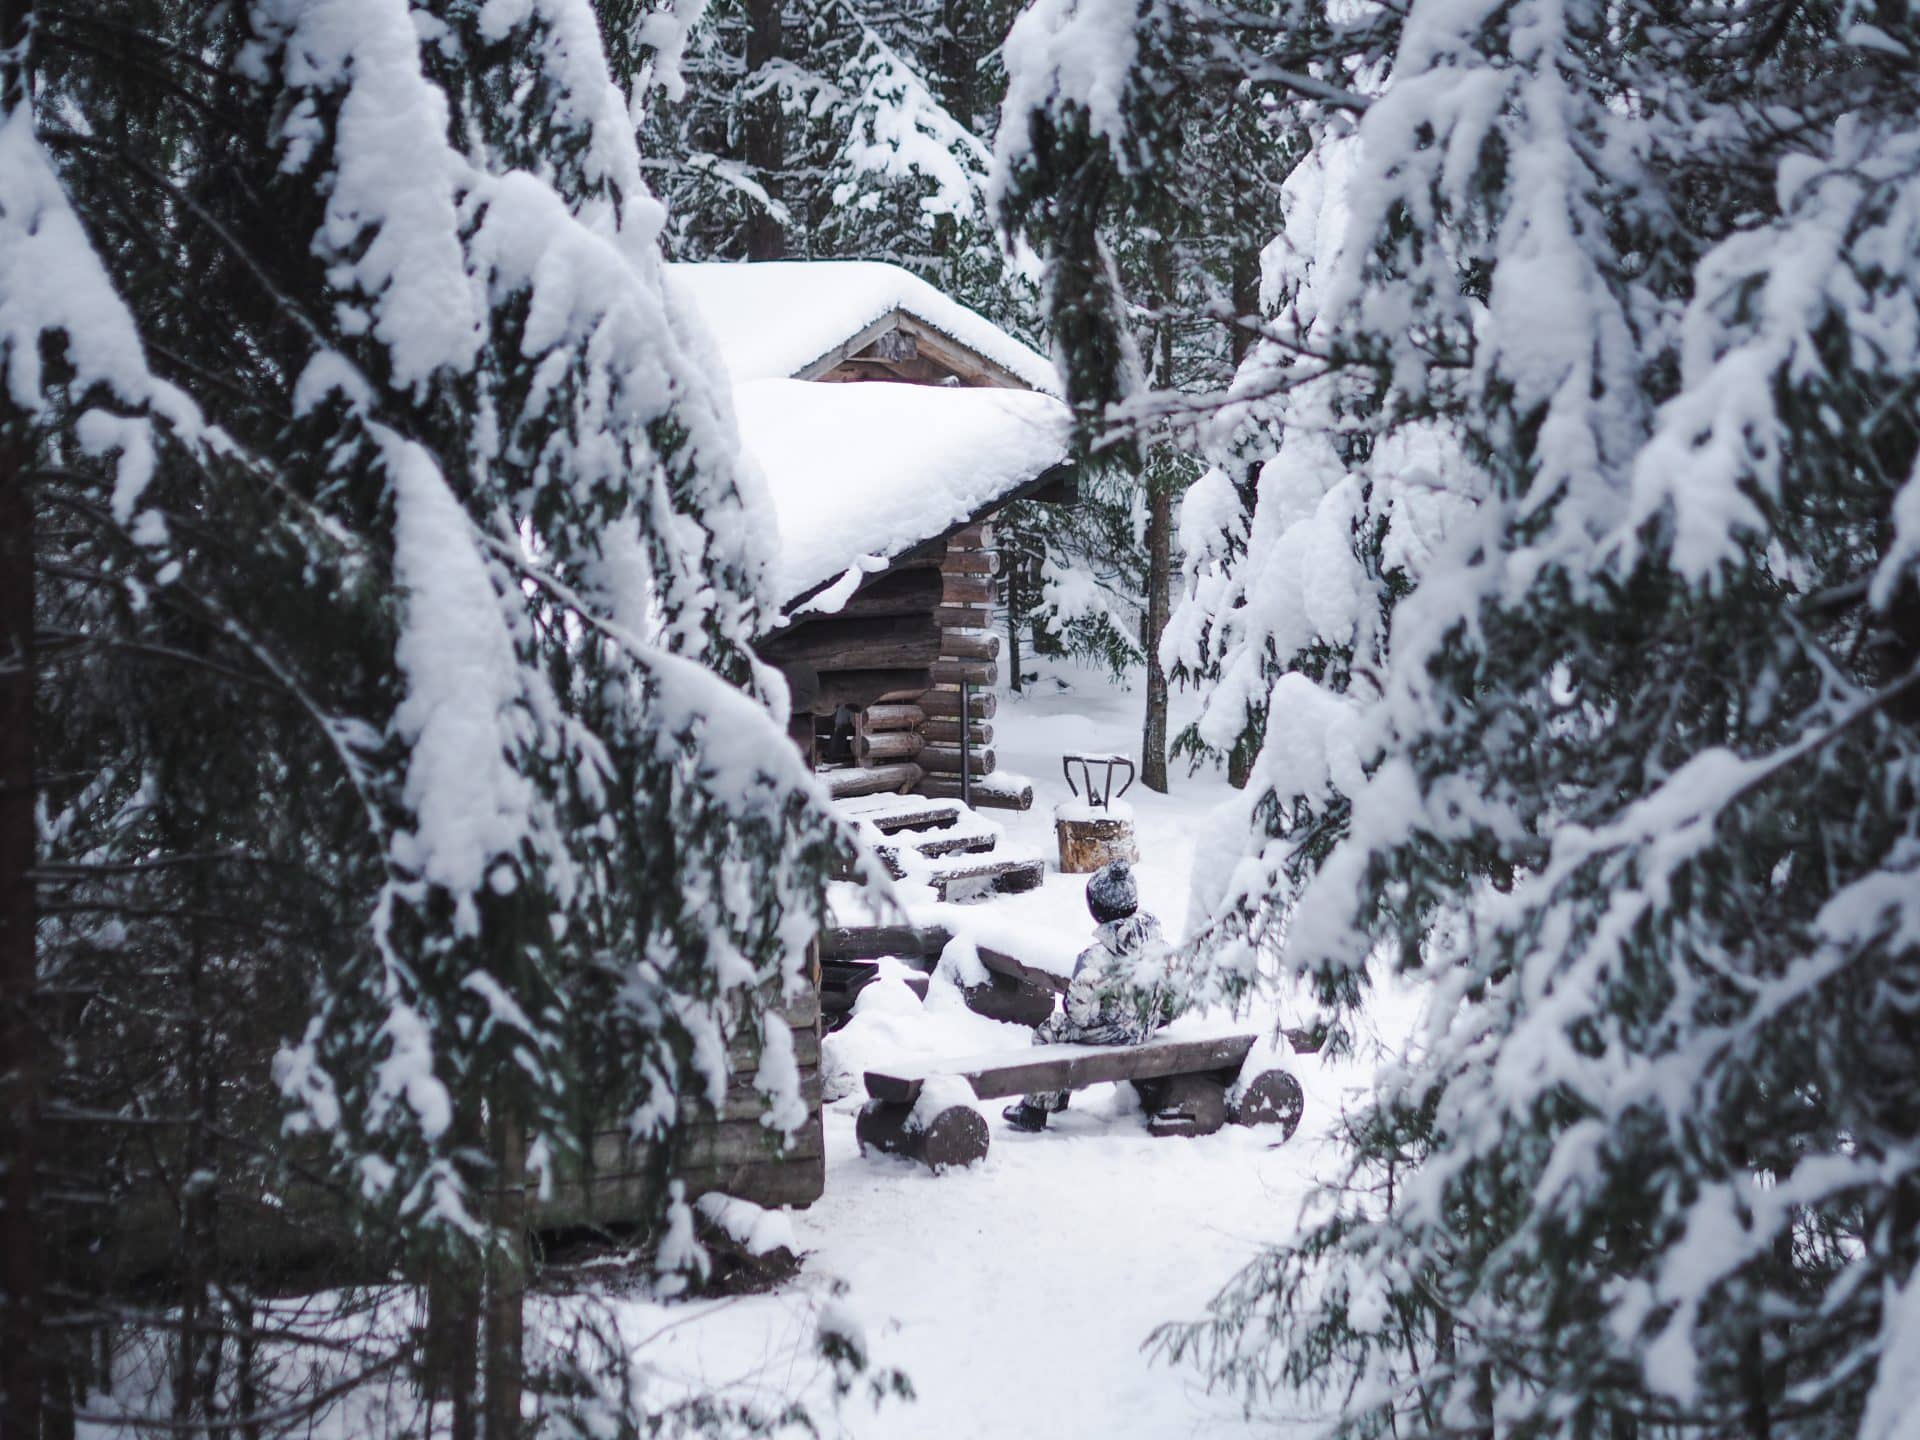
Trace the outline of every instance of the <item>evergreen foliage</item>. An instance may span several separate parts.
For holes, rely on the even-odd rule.
[[[0,134],[0,337],[6,450],[33,499],[37,757],[25,782],[37,798],[35,1011],[46,1055],[37,1083],[48,1169],[30,1223],[46,1227],[61,1334],[157,1337],[151,1400],[83,1365],[85,1345],[46,1347],[36,1375],[50,1415],[135,1404],[129,1423],[229,1430],[269,1411],[289,1422],[415,1360],[451,1405],[455,1435],[520,1429],[522,1242],[517,1185],[577,1178],[589,1131],[622,1125],[656,1142],[663,1219],[681,1101],[723,1089],[729,1041],[760,1032],[760,1005],[790,983],[820,919],[821,878],[853,857],[779,725],[785,696],[746,648],[769,603],[764,501],[738,469],[723,379],[707,371],[659,272],[665,212],[652,193],[587,0],[413,9],[402,0],[300,0],[214,9],[127,0],[108,7],[41,5],[32,16],[32,87],[17,82]],[[601,1432],[642,1424],[634,1386],[578,1367],[621,1348],[583,1344],[569,1355],[532,1350],[542,1424]],[[377,1321],[264,1299],[301,1254],[358,1257],[368,1281],[431,1279],[431,1314],[395,1299],[369,1301]],[[769,1047],[759,1082],[796,1085],[790,1050]],[[139,1301],[132,1282],[157,1273],[165,1301]],[[413,1428],[418,1416],[386,1414],[367,1429]]]
[[[1342,1434],[1907,1435],[1920,1284],[1911,973],[1920,955],[1920,520],[1920,140],[1912,107],[1920,33],[1907,9],[1669,6],[1659,13],[1556,0],[1483,9],[1434,0],[1388,10],[1292,5],[1230,10],[1170,3],[1038,5],[1052,40],[1012,82],[1035,116],[1010,134],[1008,215],[1048,258],[1071,387],[1124,422],[1165,402],[1128,385],[1109,294],[1071,283],[1103,262],[1086,229],[1028,205],[1033,192],[1104,176],[1109,207],[1174,188],[1181,95],[1220,69],[1277,96],[1312,145],[1287,234],[1315,212],[1339,234],[1269,252],[1268,326],[1218,411],[1222,465],[1190,502],[1189,586],[1207,608],[1176,643],[1222,674],[1213,738],[1259,737],[1244,816],[1200,943],[1229,989],[1272,960],[1346,1013],[1378,962],[1424,979],[1431,999],[1414,1047],[1352,1125],[1352,1170],[1299,1240],[1256,1263],[1223,1293],[1209,1322],[1162,1335],[1255,1403],[1319,1401]]]

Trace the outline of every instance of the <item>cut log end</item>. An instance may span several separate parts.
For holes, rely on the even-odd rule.
[[[950,1105],[921,1126],[913,1123],[914,1106],[872,1099],[861,1109],[856,1121],[856,1137],[863,1154],[871,1150],[904,1155],[928,1165],[935,1173],[972,1164],[984,1158],[989,1148],[989,1129],[979,1112],[968,1105]]]
[[[1299,1125],[1304,1109],[1303,1091],[1296,1077],[1286,1070],[1276,1069],[1262,1072],[1247,1083],[1234,1109],[1233,1121],[1244,1126],[1271,1125],[1280,1126],[1282,1141],[1290,1138]]]

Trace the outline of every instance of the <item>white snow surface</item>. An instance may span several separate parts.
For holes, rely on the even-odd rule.
[[[1025,391],[880,383],[837,384],[771,379],[737,383],[733,398],[744,450],[758,463],[772,498],[781,542],[775,573],[776,594],[788,600],[876,558],[887,559],[976,515],[1066,459],[1071,418],[1064,404],[1048,395]]]
[[[1339,1114],[1368,1091],[1374,1055],[1340,1064],[1293,1056],[1308,1106],[1300,1131],[1276,1149],[1272,1132],[1232,1127],[1199,1139],[1150,1138],[1129,1085],[1090,1087],[1041,1135],[1015,1133],[1000,1118],[1001,1102],[980,1103],[992,1140],[983,1162],[939,1175],[903,1158],[859,1154],[853,1131],[863,1070],[1028,1049],[1031,1032],[974,1015],[945,971],[933,978],[924,1004],[906,986],[907,966],[886,959],[848,1026],[825,1042],[822,1068],[848,1085],[826,1108],[826,1195],[790,1218],[804,1266],[797,1280],[768,1295],[676,1303],[621,1300],[623,1331],[650,1339],[637,1356],[663,1378],[662,1398],[708,1386],[775,1404],[799,1390],[825,1408],[827,1381],[808,1352],[823,1313],[856,1325],[874,1364],[902,1368],[918,1393],[913,1403],[849,1401],[840,1416],[848,1436],[924,1440],[1000,1440],[1097,1435],[1106,1440],[1174,1440],[1178,1437],[1304,1436],[1317,1430],[1306,1416],[1243,1412],[1237,1396],[1209,1392],[1198,1372],[1151,1358],[1139,1348],[1158,1324],[1198,1317],[1215,1291],[1264,1247],[1292,1236],[1308,1189],[1340,1166],[1330,1135]],[[1052,808],[1070,797],[1057,777],[1064,750],[1133,750],[1142,694],[1062,665],[1025,699],[1001,694],[995,731],[1003,763],[1038,778],[1031,812],[992,812],[1014,846],[1052,847]],[[1064,973],[1094,932],[1084,901],[1086,879],[1050,869],[1038,890],[969,904],[939,904],[924,885],[898,885],[908,915]],[[1142,900],[1176,936],[1185,929],[1195,846],[1214,829],[1216,808],[1236,794],[1211,770],[1189,779],[1176,770],[1172,794],[1133,793]],[[1309,1019],[1304,1005],[1268,1000],[1253,1015],[1197,1017],[1188,1024],[1260,1030]],[[1387,988],[1372,1013],[1378,1041],[1407,1036],[1418,997]],[[1191,718],[1191,697],[1175,695],[1175,724]],[[1285,1040],[1263,1042],[1262,1055],[1287,1055]]]
[[[900,311],[993,362],[1033,389],[1058,395],[1062,388],[1052,362],[1004,330],[901,267],[879,261],[772,261],[764,262],[682,262],[664,267],[670,283],[698,312],[715,338],[734,381],[790,378],[874,322]]]

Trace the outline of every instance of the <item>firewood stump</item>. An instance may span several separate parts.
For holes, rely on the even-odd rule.
[[[1139,853],[1130,815],[1077,804],[1068,804],[1056,808],[1055,819],[1059,851],[1059,868],[1063,874],[1084,874],[1096,871],[1115,860],[1139,861]]]

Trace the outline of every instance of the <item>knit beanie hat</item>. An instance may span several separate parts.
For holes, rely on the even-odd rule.
[[[1137,887],[1128,861],[1122,859],[1113,861],[1095,873],[1089,880],[1086,893],[1088,906],[1096,922],[1105,923],[1133,915],[1138,907]]]

